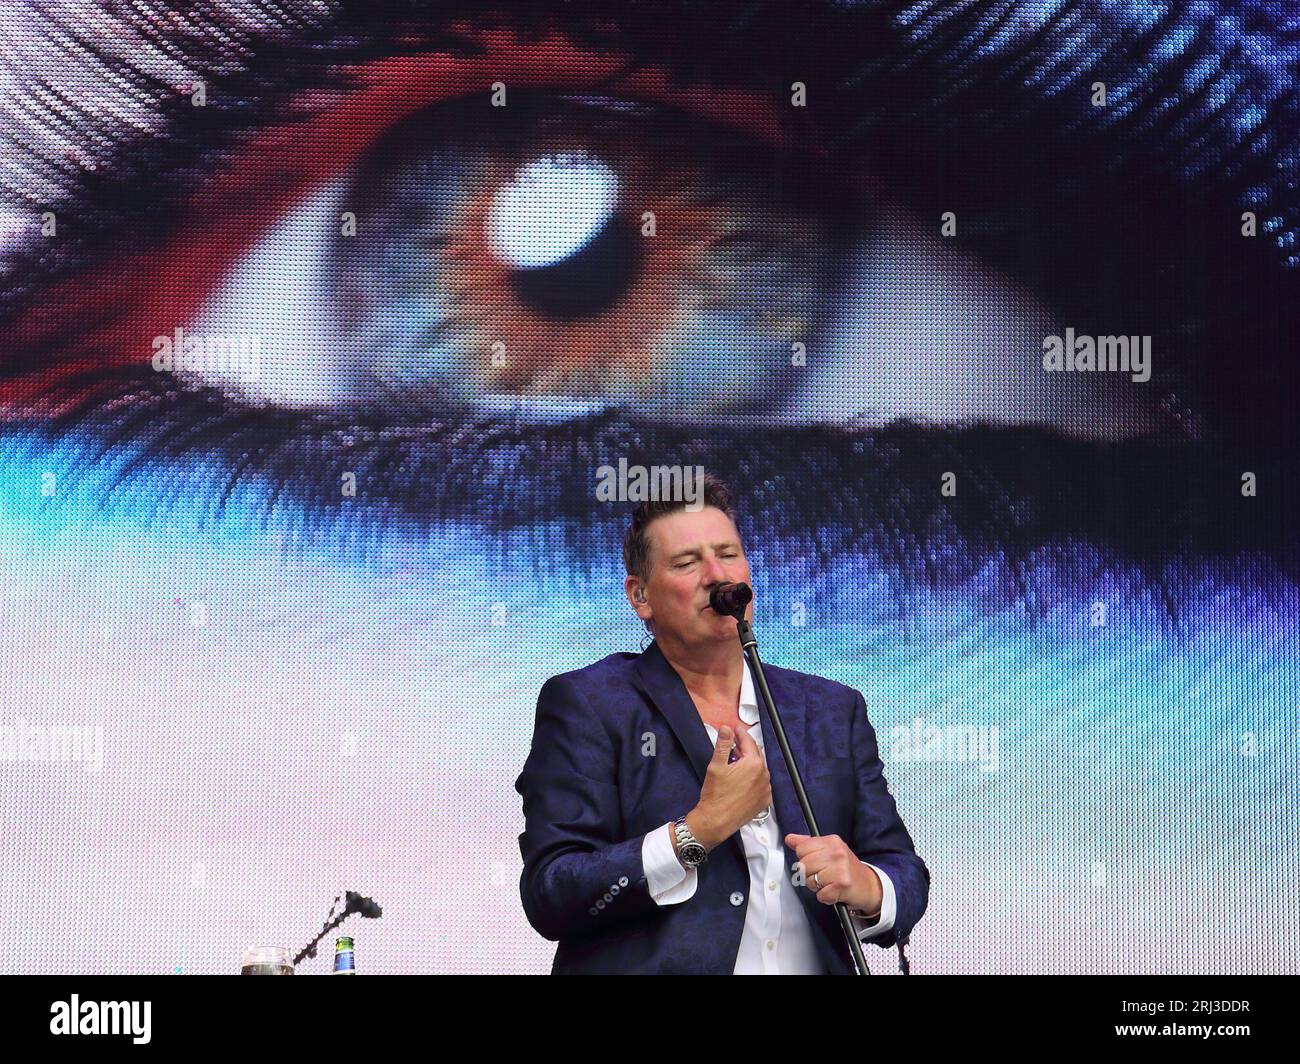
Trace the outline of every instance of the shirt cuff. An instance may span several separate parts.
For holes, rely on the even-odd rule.
[[[866,861],[861,862],[874,870],[880,879],[883,893],[880,913],[877,920],[870,922],[850,912],[850,918],[861,942],[883,935],[893,928],[896,915],[896,893],[892,881],[884,871]]]
[[[697,888],[698,876],[696,869],[686,869],[679,860],[669,834],[672,826],[661,826],[645,834],[642,850],[643,866],[649,892],[653,900],[661,906],[684,902],[693,896]]]

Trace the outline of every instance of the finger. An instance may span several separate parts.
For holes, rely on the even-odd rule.
[[[823,864],[837,856],[852,855],[837,836],[809,836],[793,833],[786,835],[786,842],[801,859],[820,855],[819,864]],[[837,841],[839,846],[834,845]]]
[[[800,861],[805,861],[813,855],[813,851],[807,842],[803,842],[796,846],[791,847]]]
[[[847,858],[856,858],[849,846],[840,836],[834,834],[817,837],[823,843],[828,853]]]
[[[794,849],[799,859],[806,859],[824,851],[824,846],[821,837],[802,835],[793,833],[786,836],[787,845]]]
[[[840,894],[838,886],[834,884],[829,884],[816,893],[816,897],[819,902],[823,904],[832,905],[836,904],[840,900]]]
[[[825,895],[828,889],[834,892],[831,902],[838,899],[840,890],[842,885],[834,868],[826,864],[820,863],[815,859],[805,867],[809,868],[807,875],[807,885],[818,897],[818,901],[826,901]]]
[[[804,835],[796,833],[788,833],[785,837],[787,843],[793,844],[790,840],[812,840],[818,842],[837,842],[843,844],[843,840],[837,835],[822,835],[816,836]]]
[[[815,894],[826,887],[827,879],[820,866],[801,860],[795,864],[801,870],[802,878],[802,885]],[[821,875],[822,882],[818,883],[813,877]]]

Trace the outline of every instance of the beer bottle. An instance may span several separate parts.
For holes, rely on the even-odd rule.
[[[333,975],[356,975],[353,939],[349,936],[341,936],[336,939]]]

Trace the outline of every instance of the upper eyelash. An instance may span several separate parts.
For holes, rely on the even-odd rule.
[[[951,99],[933,92],[931,86],[944,84],[944,57],[969,55],[971,42],[989,38],[987,8],[953,12],[934,24],[934,36],[925,54],[901,57],[885,48],[863,60],[860,42],[895,39],[923,20],[928,5],[917,4],[892,24],[865,4],[860,11],[808,3],[793,13],[782,7],[775,17],[797,17],[821,54],[815,65],[799,51],[805,37],[771,33],[770,13],[756,3],[749,17],[723,18],[724,33],[697,4],[631,5],[621,14],[627,24],[608,32],[583,23],[585,8],[575,4],[552,13],[525,6],[516,23],[525,32],[563,14],[566,28],[576,39],[604,47],[655,47],[654,60],[676,70],[683,80],[748,81],[783,91],[800,68],[831,72],[835,80],[822,133],[850,152],[880,125],[882,106],[873,107],[873,100],[887,99],[891,119],[907,114],[942,140],[961,131]],[[330,39],[315,39],[295,48],[262,44],[261,59],[239,78],[215,79],[225,89],[279,99],[309,85],[339,87],[320,75],[321,66],[400,50],[396,38],[408,38],[407,48],[467,48],[463,41],[441,32],[437,23],[420,27],[411,44],[413,14],[445,23],[477,13],[469,3],[412,4],[400,3],[359,5],[364,22],[344,22]],[[1237,173],[1237,188],[1268,188],[1267,198],[1283,219],[1277,238],[1294,242],[1298,216],[1295,194],[1285,195],[1286,174],[1295,172],[1300,148],[1293,128],[1283,164],[1275,169],[1259,164],[1253,174]],[[1081,8],[1066,3],[1025,47],[1017,40],[1009,69],[1035,55],[1053,55],[1047,39],[1065,39],[1076,27],[1069,18]],[[188,141],[198,168],[203,150],[211,150],[212,128],[175,98],[173,140]],[[1280,55],[1295,55],[1295,32],[1263,23],[1263,14],[1255,13],[1257,31],[1272,34]],[[21,292],[31,292],[39,257],[28,256],[10,269]],[[1033,100],[1007,100],[992,111],[1013,129],[1021,113],[1035,107]],[[656,28],[669,23],[684,27],[668,48],[660,46]],[[1283,65],[1261,64],[1245,53],[1232,59],[1240,67],[1266,73]],[[135,178],[155,171],[155,161],[136,148]],[[1109,18],[1117,35],[1137,19],[1118,10]],[[1099,124],[1105,119],[1075,106],[1074,118]],[[150,188],[151,206],[170,201],[165,189]],[[1204,156],[1233,160],[1232,151],[1215,152],[1211,144],[1202,146]],[[1142,52],[1135,47],[1128,70],[1144,70]],[[845,50],[840,62],[824,50],[838,41]],[[1159,34],[1150,34],[1149,56],[1160,46]],[[912,78],[919,78],[928,89],[907,91]],[[285,7],[280,10],[285,21],[304,21]],[[79,204],[74,197],[62,207],[75,216]],[[1270,106],[1284,94],[1280,88],[1261,104]],[[755,53],[764,55],[765,63],[741,62]],[[82,228],[95,229],[95,217],[82,217]],[[101,204],[123,196],[121,184]],[[970,92],[989,90],[989,82],[979,82]],[[891,85],[890,93],[872,92],[873,86]],[[1172,60],[1165,61],[1173,76],[1181,70]],[[77,266],[75,260],[58,266],[63,273]],[[1232,146],[1231,132],[1224,132],[1224,148]],[[383,26],[386,13],[396,28]],[[132,221],[148,225],[155,216]],[[275,51],[274,61],[265,61],[267,51]],[[1198,16],[1185,12],[1190,25]],[[1074,81],[1082,76],[1076,63]]]
[[[184,172],[185,181],[211,157],[226,150],[226,143],[278,113],[278,104],[309,85],[336,91],[348,81],[336,68],[341,59],[353,62],[406,49],[417,51],[432,45],[472,53],[473,45],[441,33],[438,27],[428,27],[423,35],[396,45],[388,28],[380,27],[368,38],[342,33],[330,39],[281,49],[268,74],[260,68],[231,81],[222,92],[251,90],[258,107],[222,119],[223,143],[212,144],[211,116],[205,113],[202,122],[195,122],[197,109],[178,105],[174,110],[181,120],[180,143],[157,149],[192,161]],[[1025,241],[1036,239],[1049,247],[1062,236],[1049,228],[1055,207],[1049,197],[1037,206],[1039,235],[1024,230],[1025,204],[1013,200],[1010,211],[1000,214],[997,201],[986,201],[978,225],[960,227],[958,241],[970,244],[992,263],[1016,271]],[[0,298],[0,319],[58,274],[76,272],[79,263],[65,252],[74,241],[60,240],[59,257],[40,265],[34,255],[16,271],[26,282]],[[834,95],[822,110],[831,116],[825,123],[841,142],[853,142],[871,132],[849,120],[864,94],[864,86],[850,86],[860,72],[848,67],[842,79],[851,87],[839,86],[846,95]],[[743,35],[733,35],[720,50],[698,52],[689,48],[670,56],[681,79],[710,78],[744,47]],[[1160,364],[1165,386],[1173,388],[1176,402],[1193,408],[1202,404],[1186,368],[1166,358]],[[150,186],[139,186],[131,195],[148,198],[153,206],[145,216],[131,218],[144,241],[149,224],[168,225],[167,195]],[[636,27],[622,27],[618,34],[596,33],[575,23],[573,34],[580,39],[588,35],[593,48],[637,41]],[[0,372],[0,380],[46,364],[47,351],[31,351],[21,363],[10,350]],[[82,206],[82,217],[98,217],[101,203],[117,201],[124,193],[120,186],[106,186],[93,205]],[[1122,319],[1144,314],[1148,303],[1141,301],[1130,306],[1109,303],[1104,309],[1107,316]],[[1133,278],[1120,295],[1148,292],[1162,282],[1159,274]],[[944,25],[953,40],[972,27],[959,19]],[[1125,263],[1135,271],[1158,268],[1158,254],[1147,262]],[[133,169],[154,169],[154,160],[137,157]],[[1036,285],[1049,302],[1064,295]],[[925,181],[903,181],[917,196]],[[1073,307],[1076,322],[1084,316],[1087,308]],[[932,193],[924,213],[937,210]],[[925,100],[925,92],[914,92],[911,101]],[[930,166],[930,173],[943,173],[943,166]],[[665,57],[638,57],[649,63]],[[439,10],[453,10],[457,5],[442,5]],[[93,250],[84,248],[87,257],[94,258]],[[419,400],[402,400],[408,407]],[[101,236],[106,240],[111,227]]]

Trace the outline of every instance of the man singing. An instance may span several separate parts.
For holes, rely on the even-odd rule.
[[[864,700],[857,690],[811,675],[766,665],[765,673],[822,835],[810,836],[765,707],[761,707],[737,637],[736,621],[709,608],[709,592],[716,584],[751,581],[727,487],[705,476],[700,509],[688,509],[684,501],[642,502],[624,538],[625,595],[655,639],[641,655],[621,653],[546,681],[539,696],[531,750],[515,786],[523,798],[521,897],[528,920],[541,935],[558,943],[553,974],[850,974],[854,966],[833,906],[845,901],[860,939],[888,948],[915,926],[928,905],[929,877],[888,790]]]

